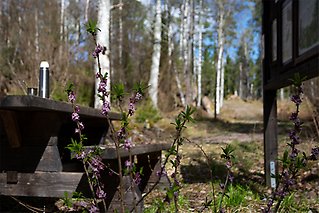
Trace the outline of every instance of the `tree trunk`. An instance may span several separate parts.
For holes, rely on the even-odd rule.
[[[224,97],[224,84],[225,80],[224,82],[225,65],[225,61],[223,58],[222,62],[221,75],[221,82],[220,97],[220,107],[224,106],[223,105]]]
[[[203,25],[202,21],[203,11],[203,2],[204,1],[200,0],[200,6],[199,11],[200,9],[199,16],[199,25],[198,50],[199,54],[198,52],[197,70],[197,84],[198,88],[197,89],[198,93],[197,98],[197,106],[198,108],[201,104],[201,80],[202,62],[202,31]]]
[[[241,61],[239,64],[239,72],[240,70],[239,77],[239,96],[242,100],[243,98],[243,64]]]
[[[97,43],[101,45],[101,46],[105,46],[107,51],[105,55],[100,55],[100,63],[102,75],[105,75],[106,72],[108,76],[106,89],[109,93],[110,91],[111,80],[110,71],[110,66],[109,53],[110,47],[109,42],[109,38],[110,16],[110,10],[111,6],[110,4],[110,0],[100,0],[99,4],[98,15],[98,20],[97,25],[100,30],[101,30],[97,35]],[[95,81],[95,98],[94,107],[96,108],[100,108],[102,107],[102,103],[97,95],[98,93],[97,88],[98,90],[99,81],[97,78]],[[98,66],[96,61],[95,68],[96,73],[98,70]],[[108,96],[108,101],[110,101],[110,96]]]
[[[122,58],[123,50],[122,52],[123,42],[123,25],[122,10],[123,12],[122,0],[120,0],[119,3],[120,7],[119,5],[119,45],[118,49],[119,53],[119,59],[120,69],[122,69]]]
[[[155,18],[154,37],[154,41],[152,57],[152,62],[150,75],[149,84],[150,85],[149,92],[150,97],[154,107],[158,108],[158,93],[159,73],[160,58],[161,50],[161,0],[156,0],[156,11]]]
[[[65,1],[63,0],[61,0],[60,15],[60,40],[59,57],[60,62],[62,58],[64,38],[64,13]]]
[[[86,0],[85,13],[85,18],[84,16],[85,22],[86,24],[88,21],[88,16],[89,6],[90,0]]]
[[[221,5],[219,8],[219,14],[218,33],[218,55],[217,66],[216,73],[217,71],[216,78],[216,91],[215,89],[216,95],[215,94],[216,100],[216,104],[215,113],[217,116],[220,112],[220,110],[221,104],[220,106],[221,92],[221,81],[224,79],[221,79],[222,73],[223,60],[224,44],[224,39],[225,41],[224,34],[224,9]]]

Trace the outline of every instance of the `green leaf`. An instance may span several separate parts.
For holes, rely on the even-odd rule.
[[[117,100],[121,102],[122,102],[123,98],[124,98],[125,94],[124,84],[122,83],[117,83],[119,84],[114,84],[112,87],[112,93],[111,91],[112,98],[113,100]]]
[[[68,94],[72,91],[73,91],[74,86],[73,83],[71,83],[66,87],[68,88],[64,91]]]
[[[133,87],[133,91],[136,91],[134,92],[139,93],[143,96],[145,95],[145,90],[151,85],[146,85],[146,84],[142,82],[137,82],[139,83],[135,83]]]
[[[95,21],[89,20],[87,24],[85,25],[86,27],[86,31],[94,36],[98,35],[97,34],[97,31],[102,31],[98,28],[97,27],[97,21]]]

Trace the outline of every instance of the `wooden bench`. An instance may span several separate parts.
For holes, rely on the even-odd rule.
[[[71,193],[77,191],[82,191],[89,195],[86,178],[81,163],[78,161],[70,159],[70,152],[65,148],[71,141],[74,136],[75,125],[71,118],[72,108],[71,104],[42,98],[35,96],[6,96],[0,100],[0,123],[2,123],[2,129],[0,125],[0,162],[0,195],[61,198],[65,192]],[[81,107],[80,117],[85,126],[83,133],[88,137],[87,147],[97,145],[102,147],[104,151],[102,155],[104,163],[116,171],[118,167],[116,149],[104,145],[105,141],[108,136],[108,132],[109,126],[106,118],[101,114],[100,110],[87,107]],[[160,169],[161,151],[169,149],[169,144],[148,144],[146,145],[137,145],[131,149],[131,153],[137,162],[137,167],[143,167],[143,174],[141,183],[139,189],[141,193],[146,189],[150,178],[156,175],[156,171]],[[111,176],[106,172],[102,175],[107,195],[106,202],[110,206],[114,199],[119,183],[118,177],[115,175]],[[120,154],[123,164],[129,156],[128,150],[121,149]],[[110,113],[109,116],[110,120],[121,120],[120,114]]]

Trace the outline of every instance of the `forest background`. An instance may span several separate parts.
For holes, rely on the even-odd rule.
[[[0,84],[0,94],[26,94],[27,87],[38,87],[39,65],[42,60],[48,61],[50,65],[50,97],[56,100],[66,100],[65,90],[67,83],[75,83],[79,102],[84,105],[94,106],[94,75],[96,68],[92,54],[95,46],[86,31],[85,24],[90,20],[97,20],[101,35],[108,40],[100,45],[107,46],[107,53],[104,57],[108,60],[107,70],[111,85],[121,81],[129,91],[135,83],[141,81],[150,85],[149,96],[154,106],[167,113],[177,107],[189,104],[200,106],[207,101],[214,104],[215,115],[218,114],[225,98],[232,96],[237,96],[244,100],[262,98],[262,83],[261,60],[262,55],[261,34],[261,0],[169,0],[159,1],[115,0],[58,0],[54,1],[44,0],[1,0],[0,5]],[[308,90],[315,101],[315,92],[318,87],[318,78],[308,83]],[[281,89],[280,96],[283,99],[290,88]]]

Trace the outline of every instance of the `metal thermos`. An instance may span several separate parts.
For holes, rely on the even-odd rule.
[[[39,96],[43,98],[49,98],[49,63],[46,61],[42,61],[40,64],[39,81]]]

